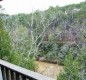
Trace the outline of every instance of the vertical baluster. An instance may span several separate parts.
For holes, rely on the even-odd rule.
[[[3,80],[6,80],[6,76],[5,67],[3,66],[1,66],[1,68]]]
[[[22,80],[38,80],[30,77],[27,77],[23,75],[22,78]]]
[[[11,80],[15,80],[14,70],[13,72],[12,70],[10,71],[11,75]]]
[[[3,80],[2,76],[1,65],[0,68],[0,80]]]
[[[9,74],[10,80],[11,80],[11,70],[9,68]]]
[[[20,75],[20,80],[22,80],[22,75]]]
[[[20,80],[20,74],[16,72],[16,80]]]
[[[22,76],[22,80],[26,80],[26,77],[24,76]]]
[[[27,78],[26,78],[26,80],[31,80]]]
[[[16,80],[16,72],[14,72],[14,80]]]
[[[6,76],[7,80],[10,80],[10,76],[9,69],[7,68],[5,68],[6,72]]]

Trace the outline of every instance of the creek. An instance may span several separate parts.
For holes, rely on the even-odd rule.
[[[56,79],[60,72],[63,71],[63,66],[56,64],[50,63],[48,62],[36,61],[37,65],[36,73],[37,72],[41,74],[49,77],[54,78]]]

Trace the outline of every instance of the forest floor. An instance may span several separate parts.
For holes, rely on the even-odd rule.
[[[50,63],[46,62],[36,61],[37,65],[37,70],[35,71],[41,74],[49,77],[54,78],[56,79],[60,72],[63,71],[63,66],[61,66],[57,64]]]

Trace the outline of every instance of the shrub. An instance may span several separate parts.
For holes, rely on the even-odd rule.
[[[35,58],[33,57],[25,57],[23,54],[19,53],[14,53],[11,55],[10,62],[17,65],[28,69],[31,70],[35,71],[36,67]]]
[[[12,53],[10,58],[10,62],[16,65],[22,66],[21,65],[23,60],[23,56],[19,53],[15,52],[16,53]]]
[[[23,67],[27,68],[27,69],[35,71],[36,69],[36,61],[34,57],[28,57],[27,59],[25,58],[23,62]]]

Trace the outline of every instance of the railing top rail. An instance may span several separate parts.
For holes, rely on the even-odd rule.
[[[31,77],[38,80],[55,80],[55,79],[44,76],[40,74],[26,69],[15,65],[10,63],[3,60],[0,60],[0,65],[4,66],[12,70],[17,72],[26,76]]]

